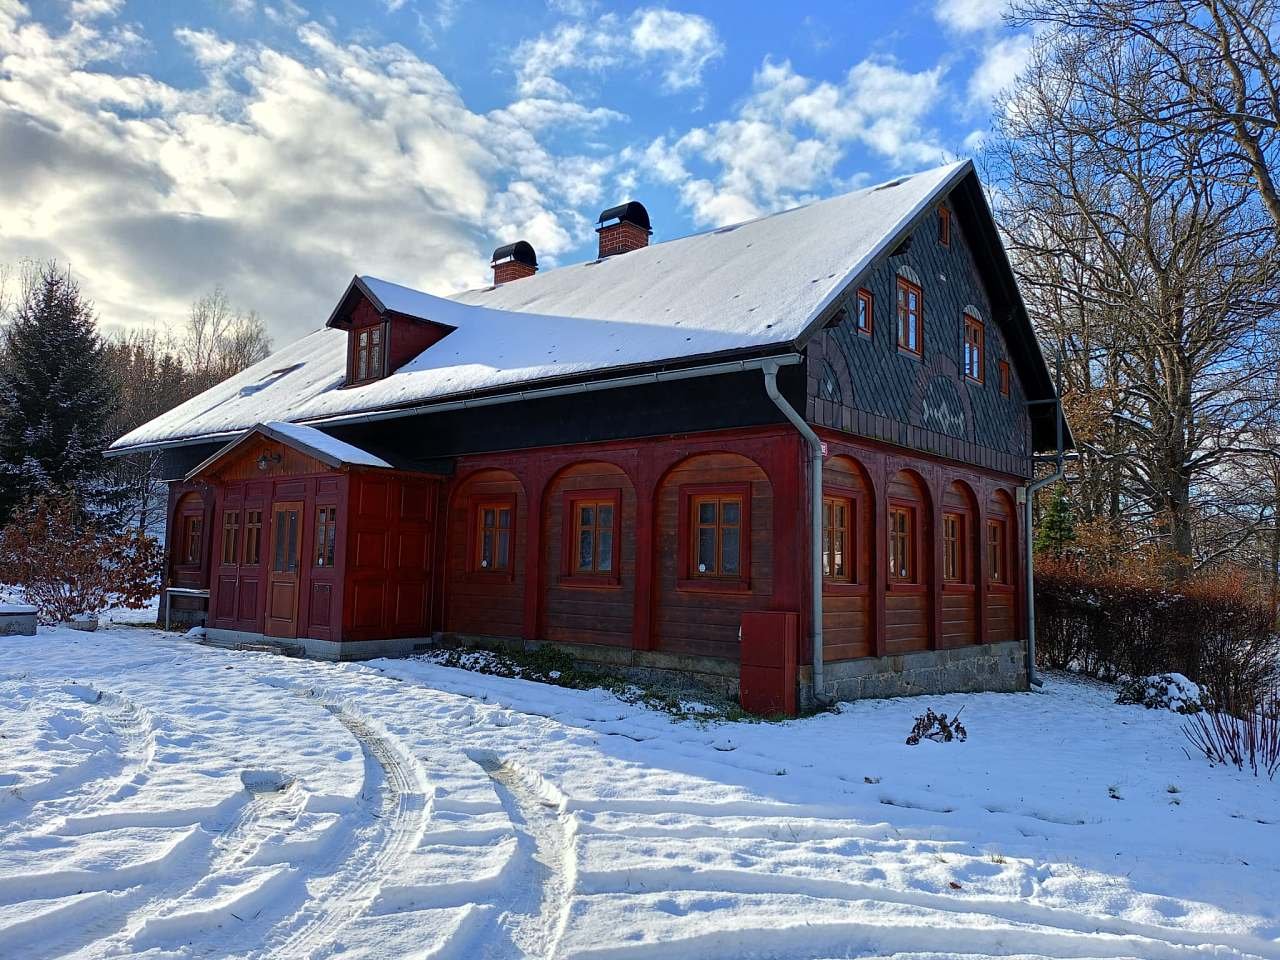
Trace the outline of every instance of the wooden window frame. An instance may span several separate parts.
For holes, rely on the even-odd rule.
[[[263,517],[264,510],[259,507],[250,508],[246,506],[244,510],[245,519],[244,526],[244,539],[241,566],[257,566],[261,565]],[[249,533],[252,529],[256,534],[252,541],[254,549],[251,560],[249,550],[250,542]],[[258,517],[256,523],[250,520],[250,516],[254,514]]]
[[[199,511],[187,510],[180,513],[180,546],[178,566],[188,570],[200,569],[203,565],[204,535],[204,510]]]
[[[316,503],[314,507],[314,526],[315,536],[312,552],[312,569],[323,570],[332,570],[337,566],[338,548],[337,544],[338,508],[336,503]],[[320,562],[325,558],[327,544],[332,547],[332,555],[327,563]],[[332,511],[331,519],[327,514]]]
[[[943,205],[939,207],[939,241],[944,248],[949,248],[951,241],[951,213],[948,207]]]
[[[751,506],[752,489],[750,482],[716,484],[712,483],[682,485],[677,492],[679,503],[677,589],[685,591],[723,593],[750,593],[752,515]],[[694,573],[694,538],[697,527],[693,514],[694,503],[708,498],[727,499],[737,498],[740,502],[739,574],[735,577]]]
[[[961,315],[963,319],[962,336],[962,362],[963,374],[966,381],[982,385],[985,379],[985,323],[979,318],[967,312]],[[976,344],[976,362],[972,371],[970,364],[970,343]],[[976,331],[976,341],[970,341],[970,331]]]
[[[918,359],[922,359],[924,346],[923,295],[921,287],[899,274],[895,288],[897,324],[895,333],[899,352],[907,356]],[[910,344],[910,337],[904,342],[904,333],[908,328],[903,319],[911,316],[906,309],[907,298],[913,293],[916,297],[915,327],[916,343],[914,349]]]
[[[874,329],[874,296],[867,288],[861,288],[856,292],[855,301],[854,328],[857,333],[867,337],[872,337]],[[865,326],[861,323],[860,310],[865,314],[866,322]]]
[[[908,544],[910,551],[910,569],[908,578],[899,577],[891,565],[887,571],[886,588],[895,592],[926,592],[929,586],[923,581],[922,564],[925,559],[923,547],[923,531],[924,505],[918,501],[891,498],[888,502],[886,514],[887,524],[885,562],[893,560],[893,542],[895,535],[894,513],[904,510],[909,518]]]
[[[221,536],[221,566],[235,566],[239,564],[240,552],[241,509],[237,507],[224,509]]]
[[[948,591],[972,591],[975,587],[973,573],[974,555],[971,530],[972,526],[971,513],[968,509],[952,508],[942,512],[941,532],[943,551],[942,588]],[[953,540],[956,544],[957,576],[948,577],[949,558],[948,547],[952,540],[947,534],[947,522],[953,518],[958,522],[958,536]]]
[[[852,492],[827,488],[823,496],[823,539],[822,544],[823,566],[823,581],[826,586],[854,586],[858,584],[858,564],[860,559],[857,539],[859,528],[857,513],[858,499]],[[847,512],[843,531],[845,539],[846,567],[846,574],[841,576],[827,572],[828,564],[833,570],[834,564],[829,545],[829,536],[836,526],[827,522],[827,505],[842,504]]]
[[[514,581],[517,559],[518,521],[517,502],[515,494],[501,495],[473,498],[469,506],[468,530],[468,573],[474,577],[486,580],[501,580]],[[510,510],[511,521],[508,566],[490,568],[481,566],[483,511],[487,508]]]
[[[345,386],[352,387],[364,385],[382,379],[385,373],[389,326],[385,320],[352,328],[349,333],[348,360],[348,374]],[[360,376],[360,362],[362,352],[366,355],[365,376]],[[376,357],[371,351],[375,332],[378,340]],[[369,339],[363,348],[361,342],[364,337]]]
[[[621,586],[621,572],[622,492],[620,487],[564,491],[562,504],[563,524],[561,573],[558,581],[560,585],[574,587],[616,588]],[[577,569],[578,543],[578,508],[583,503],[608,504],[613,508],[611,570],[607,572],[584,572]]]
[[[1011,566],[1012,551],[1010,548],[1009,537],[1011,525],[1007,517],[987,517],[987,538],[985,546],[987,553],[987,573],[988,589],[1010,592],[1014,589]],[[998,547],[999,559],[1003,561],[1002,579],[996,579],[996,565],[992,560],[992,544]],[[992,531],[998,532],[996,538],[992,538]]]
[[[1005,397],[1009,397],[1011,393],[1011,372],[1008,360],[998,360],[999,390],[1001,395]]]

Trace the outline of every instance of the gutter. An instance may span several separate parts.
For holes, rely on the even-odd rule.
[[[295,422],[319,428],[388,420],[546,398],[591,393],[620,388],[744,372],[762,369],[769,363],[792,365],[801,362],[800,354],[790,353],[770,357],[729,361],[695,367],[656,371],[613,379],[586,381],[559,386],[516,391],[432,404],[428,403],[405,407],[303,419]],[[107,450],[104,455],[111,457],[198,444],[233,440],[252,427],[180,439],[160,441]]]
[[[780,366],[800,363],[800,355],[792,355],[765,359],[763,368],[766,393],[791,424],[797,429],[808,445],[809,453],[811,493],[811,548],[810,552],[811,572],[813,695],[816,704],[830,703],[824,692],[822,540],[822,511],[823,507],[822,482],[823,453],[821,440],[812,428],[780,393],[777,383],[777,374]]]
[[[1035,494],[1041,489],[1061,479],[1064,474],[1064,423],[1061,405],[1061,384],[1062,356],[1059,350],[1056,360],[1056,374],[1055,395],[1052,400],[1028,401],[1028,406],[1039,404],[1053,404],[1056,424],[1056,452],[1052,461],[1055,465],[1054,471],[1048,476],[1031,482],[1026,486],[1026,503],[1024,509],[1024,534],[1027,628],[1026,671],[1029,685],[1039,688],[1044,682],[1037,676],[1035,664],[1036,644],[1033,527],[1032,509]]]

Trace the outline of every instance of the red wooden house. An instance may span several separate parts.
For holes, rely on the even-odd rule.
[[[1018,689],[1027,683],[1026,494],[1036,453],[1069,444],[1052,385],[972,165],[963,162],[736,226],[651,245],[648,212],[634,201],[601,214],[599,259],[539,273],[534,249],[522,241],[494,251],[495,284],[445,299],[367,276],[353,279],[323,328],[119,440],[112,451],[163,450],[171,488],[168,583],[173,617],[205,624],[212,640],[286,643],[331,659],[401,654],[454,638],[566,645],[578,658],[632,673],[691,679],[736,691],[751,705],[789,709],[799,700],[962,689]]]

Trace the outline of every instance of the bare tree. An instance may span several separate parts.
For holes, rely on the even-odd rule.
[[[202,297],[192,304],[185,329],[176,342],[177,353],[183,360],[193,384],[202,390],[265,358],[271,352],[271,343],[263,321],[256,312],[238,310],[232,306],[224,290],[218,286],[213,292]]]
[[[1188,157],[1188,169],[1232,186],[1251,185],[1271,220],[1273,231],[1280,237],[1280,187],[1277,183],[1277,148],[1280,143],[1280,54],[1276,47],[1280,0],[1017,0],[1012,11],[1013,23],[1048,27],[1050,37],[1063,37],[1098,52],[1126,49],[1145,59],[1161,96],[1135,95],[1118,104],[1110,119],[1116,124],[1141,123],[1171,141],[1190,139],[1205,142],[1205,157]],[[1106,98],[1105,88],[1090,91]]]
[[[1177,93],[1177,82],[1162,69],[1159,52],[1134,42],[1094,46],[1090,33],[1063,30],[1039,39],[1026,72],[1002,105],[992,149],[1000,179],[997,200],[1017,269],[1039,329],[1068,357],[1068,405],[1080,452],[1072,481],[1086,521],[1104,517],[1113,533],[1142,531],[1183,569],[1193,560],[1201,487],[1251,447],[1251,416],[1274,408],[1275,393],[1259,388],[1277,318],[1275,230],[1254,190],[1216,175],[1223,141],[1214,134],[1187,130],[1174,137],[1134,104],[1158,104]]]

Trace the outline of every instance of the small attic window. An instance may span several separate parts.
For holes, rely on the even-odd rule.
[[[383,365],[382,327],[378,325],[356,331],[356,367],[353,382],[364,382],[381,377]]]

